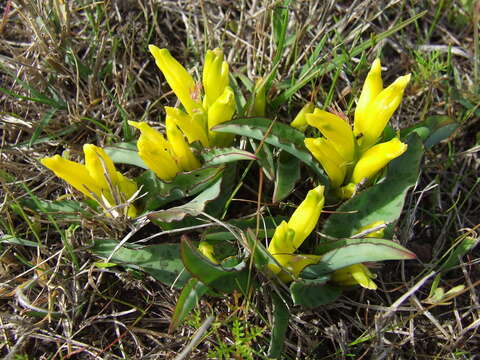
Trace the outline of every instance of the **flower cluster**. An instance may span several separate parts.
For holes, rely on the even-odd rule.
[[[202,79],[204,94],[202,101],[200,88],[188,72],[170,53],[167,49],[161,49],[151,44],[149,49],[155,59],[157,65],[164,75],[166,80],[185,110],[166,106],[166,131],[167,139],[158,131],[152,128],[148,124],[130,121],[129,124],[140,130],[141,134],[137,144],[139,155],[160,179],[168,181],[181,171],[189,171],[199,167],[200,163],[188,145],[198,141],[204,147],[223,147],[231,145],[234,135],[217,133],[211,130],[214,126],[230,120],[234,116],[235,106],[233,90],[228,85],[229,67],[220,49],[210,50],[206,52]]]
[[[303,108],[291,124],[291,125],[303,131],[308,124],[318,129],[324,137],[316,138],[305,138],[305,145],[312,154],[321,164],[329,178],[332,188],[337,189],[339,195],[345,198],[351,197],[356,190],[356,186],[370,180],[392,160],[405,152],[408,146],[396,138],[380,144],[376,144],[389,120],[401,102],[404,90],[410,79],[410,74],[398,78],[387,88],[383,89],[380,60],[376,58],[365,81],[355,112],[353,130],[346,120],[335,114],[316,108],[310,103]]]
[[[58,155],[51,157],[40,159],[42,164],[86,196],[94,200],[105,208],[108,213],[112,215],[119,215],[118,208],[127,203],[127,216],[132,217],[137,216],[137,210],[134,205],[128,203],[133,200],[138,189],[134,181],[127,178],[117,171],[112,161],[108,156],[103,149],[91,144],[85,144],[83,147],[85,158],[85,165],[81,164],[65,159]]]

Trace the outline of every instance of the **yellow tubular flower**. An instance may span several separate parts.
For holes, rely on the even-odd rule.
[[[203,105],[205,109],[208,109],[224,91],[228,84],[229,67],[227,62],[224,59],[223,51],[218,48],[214,50],[208,50],[205,57],[203,72],[203,85],[205,93],[205,96],[203,100]]]
[[[354,135],[357,136],[364,133],[366,130],[368,133],[369,121],[372,115],[369,111],[369,108],[377,96],[383,89],[383,83],[381,75],[381,64],[379,59],[377,58],[373,63],[371,68],[365,80],[355,112],[354,119]]]
[[[314,104],[315,103],[311,102],[306,103],[303,107],[298,113],[295,118],[290,124],[293,127],[303,132],[305,131],[308,125],[306,117],[307,114],[309,114],[313,113],[314,109]]]
[[[197,117],[188,115],[179,109],[171,107],[165,107],[166,115],[171,118],[180,129],[187,138],[190,144],[196,141],[200,141],[204,147],[209,147],[209,143],[208,136],[206,129],[200,121],[198,121]]]
[[[156,64],[164,75],[167,82],[189,114],[191,114],[196,111],[201,110],[201,104],[195,97],[195,83],[192,77],[188,72],[170,53],[167,49],[161,49],[153,45],[149,45],[149,49],[152,55],[154,56]]]
[[[214,255],[214,251],[213,246],[209,243],[205,241],[200,241],[199,245],[198,246],[199,251],[213,263],[218,264],[219,264]]]
[[[360,183],[363,179],[369,179],[373,176],[395,158],[403,154],[407,150],[407,145],[403,143],[397,138],[394,138],[387,142],[376,145],[372,147],[363,154],[355,166],[352,175],[352,182],[356,184]]]
[[[181,169],[177,164],[173,156],[172,157],[173,151],[169,143],[165,139],[161,133],[151,127],[147,123],[141,122],[128,121],[129,125],[133,126],[141,131],[141,134],[137,142],[137,146],[139,155],[144,161],[147,166],[161,179],[167,181],[172,180]]]
[[[365,226],[361,227],[358,232],[361,233],[370,229],[372,229],[381,225],[385,225],[385,222],[383,221],[378,221],[374,222]],[[374,238],[381,238],[383,237],[385,228],[382,228],[378,230],[370,233],[365,236],[365,237]]]
[[[332,274],[331,281],[336,284],[342,286],[348,286],[359,285],[367,289],[376,290],[377,286],[371,278],[375,278],[375,275],[371,273],[365,265],[361,264],[354,264],[338,270]]]
[[[264,117],[266,114],[266,90],[264,80],[263,78],[259,78],[256,82],[254,91],[255,95],[253,107],[253,112],[252,116]]]
[[[328,176],[332,188],[337,188],[343,184],[346,174],[346,169],[347,165],[345,161],[338,153],[333,146],[330,141],[324,138],[306,138],[304,141],[306,147],[321,164]]]
[[[324,186],[320,185],[309,191],[306,197],[292,215],[288,223],[289,229],[295,230],[295,236],[293,242],[293,246],[297,249],[310,234],[313,230],[317,223],[324,204]]]
[[[346,162],[350,163],[354,160],[355,150],[354,136],[350,126],[345,120],[336,115],[316,108],[312,114],[307,114],[306,118],[309,125],[317,128],[331,143]]]
[[[301,272],[306,266],[318,263],[322,257],[318,255],[304,254],[299,254],[295,255],[291,255],[288,262],[284,266],[289,272],[283,271],[278,274],[279,278],[284,282],[287,283],[293,280],[293,277],[288,273],[291,273],[294,277],[298,277]]]
[[[233,90],[227,86],[224,91],[211,106],[208,110],[208,124],[210,144],[212,147],[216,146],[223,147],[231,145],[234,135],[232,134],[224,134],[209,130],[217,125],[225,122],[231,120],[235,111],[235,102]]]
[[[411,75],[407,75],[396,78],[395,82],[380,92],[370,104],[367,108],[366,112],[368,116],[362,124],[362,135],[358,140],[360,147],[364,151],[376,143],[377,140],[381,135],[386,125],[395,111],[398,107],[402,99],[404,91],[410,79]]]
[[[268,247],[268,250],[279,264],[285,267],[289,260],[296,249],[293,244],[295,234],[293,230],[289,229],[287,221],[282,221],[282,223],[277,227]],[[270,269],[276,274],[282,270],[276,266],[271,266]]]
[[[63,158],[58,155],[49,158],[45,158],[41,160],[42,165],[54,172],[56,176],[60,177],[86,196],[96,201],[106,200],[106,207],[116,206],[116,200],[122,202],[131,198],[137,190],[137,185],[131,180],[125,177],[115,169],[113,162],[108,156],[103,149],[91,144],[85,144],[83,148],[85,157],[85,165],[80,164]],[[135,217],[137,213],[136,209],[132,204],[128,208],[128,216]],[[121,198],[115,200],[112,190]]]
[[[187,142],[185,141],[183,133],[179,130],[177,126],[170,116],[167,115],[165,120],[166,128],[167,139],[170,144],[178,166],[185,171],[190,171],[198,168],[202,165],[195,156],[191,150]]]

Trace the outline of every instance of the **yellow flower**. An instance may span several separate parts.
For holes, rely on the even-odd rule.
[[[305,266],[318,262],[321,257],[316,255],[295,255],[294,253],[301,245],[314,229],[317,223],[324,204],[324,186],[319,186],[309,191],[304,201],[298,207],[292,215],[288,222],[284,221],[277,227],[269,245],[268,250],[280,265],[296,276],[297,276]],[[286,273],[282,272],[282,269],[275,265],[268,266],[274,274],[279,274],[280,278],[285,281],[290,281],[291,277]]]
[[[234,135],[217,133],[211,129],[217,125],[232,119],[235,111],[235,99],[233,91],[228,85],[229,81],[229,65],[224,59],[223,53],[220,49],[208,50],[205,57],[202,80],[204,92],[203,101],[201,97],[201,86],[197,85],[192,77],[188,72],[178,61],[173,58],[167,49],[160,49],[151,44],[149,48],[156,61],[156,63],[164,75],[168,83],[184,107],[186,112],[176,108],[166,107],[166,112],[180,130],[187,138],[190,144],[199,140],[203,147],[230,146]]]
[[[102,204],[108,209],[126,202],[137,192],[137,186],[135,182],[127,178],[117,171],[112,161],[108,156],[103,149],[91,144],[85,144],[83,147],[85,158],[85,165],[80,164],[63,158],[58,155],[52,157],[41,159],[42,164],[86,196]],[[127,213],[129,217],[136,217],[137,211],[134,205],[129,205]]]
[[[308,103],[303,106],[303,107],[298,113],[294,119],[290,124],[292,127],[296,128],[301,131],[305,131],[308,125],[306,117],[307,114],[309,114],[313,113],[315,107],[313,102],[308,102]]]
[[[228,85],[229,81],[228,77],[229,75],[229,68],[228,64],[224,59],[224,53],[219,49],[217,48],[213,50],[208,50],[205,56],[203,71],[203,85],[205,93],[205,96],[203,100],[203,105],[205,109],[207,109],[214,104],[218,97],[220,97]]]
[[[154,58],[157,65],[164,75],[167,82],[189,114],[200,111],[202,111],[201,103],[197,100],[195,83],[192,77],[188,72],[170,53],[167,49],[161,49],[153,45],[149,45],[149,49]]]
[[[214,250],[213,246],[209,243],[205,241],[200,241],[199,245],[198,246],[199,251],[213,263],[215,264],[219,264],[219,263],[215,257],[214,254]]]
[[[408,146],[396,138],[394,138],[387,142],[375,145],[362,154],[362,155],[356,164],[353,171],[352,178],[353,183],[357,184],[366,179],[371,179],[377,172],[383,168],[392,160],[404,153]]]
[[[355,192],[358,184],[370,179],[392,160],[405,152],[408,146],[397,139],[391,140],[382,144],[375,145],[382,133],[388,121],[399,105],[405,88],[409,81],[410,75],[401,76],[395,82],[384,90],[382,81],[380,60],[376,59],[365,81],[356,110],[353,131],[348,122],[337,115],[317,108],[312,112],[298,115],[304,116],[309,125],[317,128],[324,137],[318,138],[308,138],[304,140],[306,147],[321,164],[329,178],[331,187],[336,190],[338,196],[345,198],[351,197]],[[302,126],[301,116],[298,121],[294,126]]]
[[[230,146],[233,140],[233,134],[218,133],[210,130],[215,126],[225,122],[231,120],[235,110],[235,102],[233,90],[227,86],[224,91],[215,101],[208,110],[208,123],[210,146],[215,147],[213,146],[223,147]]]
[[[142,131],[137,143],[139,155],[150,169],[162,180],[172,180],[181,170],[172,155],[173,151],[170,144],[166,140],[161,133],[151,127],[147,123],[141,122],[128,121],[130,125]]]
[[[331,281],[342,286],[348,286],[359,285],[367,289],[376,290],[377,286],[373,280],[376,276],[370,272],[366,266],[362,264],[354,264],[338,270],[332,274]],[[381,225],[385,225],[385,221],[376,221],[359,229],[359,234],[367,230],[372,229]],[[384,227],[378,230],[370,233],[364,237],[375,238],[382,238],[384,233]]]
[[[338,270],[332,274],[331,281],[336,284],[342,286],[348,286],[359,285],[367,289],[376,290],[377,286],[372,279],[376,277],[372,274],[366,266],[362,264],[354,264]]]
[[[355,113],[354,122],[354,134],[361,149],[363,151],[374,145],[382,133],[386,125],[399,105],[403,96],[404,91],[410,79],[410,74],[397,78],[394,83],[384,89],[381,74],[381,67],[380,60],[376,59],[373,64],[364,84]]]

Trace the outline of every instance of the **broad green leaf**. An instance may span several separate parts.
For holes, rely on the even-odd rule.
[[[203,283],[214,290],[226,293],[230,293],[234,290],[238,290],[244,293],[247,291],[249,280],[249,274],[246,262],[240,262],[233,258],[225,265],[214,264],[203,255],[192,242],[185,238],[181,241],[181,257],[185,266],[192,276],[196,278]]]
[[[191,278],[184,287],[179,297],[175,307],[175,310],[172,317],[169,328],[169,333],[171,333],[182,323],[185,318],[197,305],[199,300],[204,294],[208,292],[208,287],[201,282],[195,278]]]
[[[14,236],[6,234],[1,236],[0,237],[0,244],[4,243],[8,243],[8,244],[25,246],[32,247],[38,247],[39,245],[37,242],[35,242]],[[40,247],[45,247],[41,244]]]
[[[110,259],[110,261],[124,266],[139,269],[149,274],[159,281],[167,285],[171,285],[177,288],[182,288],[190,277],[184,267],[180,257],[180,244],[165,244],[153,245],[142,247],[135,246],[127,249],[126,244],[117,250]],[[109,258],[113,251],[118,245],[118,241],[108,240],[96,240],[94,246],[91,250],[95,255],[104,258]]]
[[[246,118],[231,121],[218,125],[213,129],[216,131],[230,133],[244,136],[265,142],[286,151],[299,159],[304,163],[315,171],[321,183],[327,185],[328,181],[319,165],[306,148],[304,144],[304,134],[288,125],[270,120],[265,118]]]
[[[395,248],[401,251],[408,251],[407,249],[393,241],[385,239],[373,238],[365,237],[367,238],[349,239],[342,239],[330,241],[324,241],[319,244],[315,250],[315,254],[321,255],[333,250],[349,245],[368,243],[375,245],[384,245]]]
[[[328,277],[322,277],[314,280],[300,279],[292,282],[290,286],[290,293],[295,305],[301,305],[308,308],[313,308],[330,303],[337,299],[341,294],[341,290],[333,285],[326,284]]]
[[[266,217],[260,219],[259,228],[259,232],[258,237],[261,239],[270,238],[272,237],[276,227],[284,220],[287,222],[288,218],[283,216],[279,216],[275,217]],[[236,235],[229,231],[225,231],[223,227],[221,232],[216,228],[207,231],[202,234],[202,239],[205,240],[217,241],[234,240],[236,239]],[[229,220],[227,223],[235,228],[238,228],[246,232],[248,228],[252,229],[256,228],[257,224],[257,217],[252,217],[254,218],[240,220],[236,219]]]
[[[212,201],[218,197],[220,193],[222,180],[218,179],[215,183],[205,190],[192,200],[180,206],[175,207],[150,213],[147,216],[150,220],[155,221],[165,222],[182,221],[187,215],[194,216],[198,216],[203,212],[208,202]]]
[[[30,198],[28,199],[24,199],[21,201],[21,205],[35,211],[48,216],[49,215],[53,216],[57,219],[77,221],[80,221],[80,215],[87,217],[92,216],[92,214],[85,210],[85,206],[82,202],[73,200],[64,200],[52,201],[42,200],[37,198],[34,200]]]
[[[286,152],[282,151],[278,159],[277,167],[277,171],[275,179],[275,185],[273,197],[273,202],[275,203],[284,199],[290,195],[293,191],[296,184],[300,177],[300,169],[301,163],[299,159]]]
[[[366,262],[372,262],[388,260],[407,260],[416,258],[415,254],[404,248],[400,248],[398,244],[395,244],[391,241],[385,240],[372,242],[371,239],[363,239],[365,242],[356,242],[327,252],[323,254],[321,259],[318,263],[306,267],[301,274],[301,278],[312,279],[316,279],[339,269],[355,264]]]
[[[421,137],[424,142],[425,148],[429,149],[430,148],[449,137],[459,126],[459,124],[447,116],[441,115],[434,116],[430,116],[425,120],[411,127],[401,130],[401,136],[402,138],[407,136],[412,133],[415,133]]]
[[[456,266],[460,263],[460,259],[474,248],[478,244],[479,240],[473,237],[467,236],[462,240],[454,246],[453,250],[450,253],[448,257],[442,264],[439,269],[439,271],[445,271],[450,269]]]
[[[214,166],[231,162],[242,160],[256,160],[256,156],[249,152],[231,147],[226,148],[218,148],[208,149],[201,155],[204,162],[204,166]]]
[[[290,315],[288,307],[282,299],[276,293],[272,293],[273,313],[273,322],[271,328],[272,333],[268,353],[268,358],[275,359],[280,358],[283,353],[284,344],[286,335],[288,328],[289,315]]]
[[[249,139],[250,144],[254,150],[257,160],[265,175],[269,181],[274,181],[275,177],[275,168],[272,150],[271,150],[269,144],[263,143],[261,147],[254,139]]]
[[[388,166],[388,172],[385,180],[361,192],[340,206],[335,213],[328,218],[322,231],[323,233],[335,238],[348,238],[360,232],[362,228],[378,221],[389,223],[396,221],[400,215],[402,210],[407,192],[416,182],[418,177],[420,163],[423,153],[423,147],[420,139],[416,134],[412,134],[408,141],[408,149],[403,155],[393,160]]]
[[[143,186],[143,191],[147,194],[138,201],[142,204],[145,210],[155,210],[168,203],[177,200],[197,194],[209,187],[219,179],[223,175],[224,166],[218,166],[214,167],[206,167],[183,173],[179,173],[171,182],[166,182],[159,180],[152,171],[147,171],[142,175],[136,179],[138,184]]]
[[[139,156],[136,143],[132,142],[127,143],[119,143],[109,146],[104,149],[107,154],[112,160],[114,163],[127,164],[137,166],[144,169],[148,170],[147,166],[144,162]]]

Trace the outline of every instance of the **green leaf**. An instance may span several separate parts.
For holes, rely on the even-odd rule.
[[[44,215],[48,216],[49,215],[54,216],[58,221],[59,219],[68,220],[78,222],[80,221],[80,215],[91,218],[92,214],[85,210],[83,203],[78,201],[72,200],[66,200],[52,201],[42,200],[37,198],[34,200],[29,198],[21,200],[21,205],[32,210]]]
[[[43,115],[41,120],[39,124],[36,127],[34,132],[31,137],[29,141],[29,145],[30,147],[34,144],[41,134],[43,130],[49,123],[55,114],[58,110],[58,108],[52,108]]]
[[[199,300],[204,294],[208,292],[208,287],[206,286],[196,278],[191,278],[184,287],[178,299],[170,324],[169,329],[169,333],[171,333],[182,323],[185,318],[197,305]]]
[[[255,155],[249,152],[231,147],[221,148],[206,149],[201,155],[204,162],[204,166],[214,166],[237,161],[242,160],[255,160],[257,159]]]
[[[35,247],[35,248],[39,247],[38,243],[11,235],[6,234],[1,236],[0,237],[0,244],[2,243],[6,243],[14,245],[18,245],[31,247]],[[40,245],[40,247],[44,247],[43,245]]]
[[[115,163],[125,164],[137,166],[144,169],[148,170],[149,169],[142,159],[140,157],[137,150],[137,146],[135,142],[131,142],[127,143],[125,142],[123,143],[119,143],[109,146],[104,149],[107,154],[112,160]]]
[[[270,120],[265,118],[245,118],[223,123],[214,127],[215,131],[230,133],[249,137],[257,140],[264,141],[269,144],[277,147],[293,155],[315,171],[321,183],[327,185],[328,181],[319,165],[306,148],[304,144],[304,134],[288,125]]]
[[[224,166],[217,166],[215,167],[206,167],[183,173],[179,173],[171,182],[166,182],[159,180],[152,171],[147,171],[136,180],[138,184],[143,186],[143,190],[147,194],[139,201],[145,210],[155,210],[170,202],[197,194],[209,187],[219,179],[223,175]]]
[[[152,221],[157,221],[170,223],[170,222],[183,220],[187,215],[194,216],[200,215],[204,210],[208,202],[212,201],[218,197],[220,193],[222,180],[218,179],[215,183],[201,193],[191,201],[183,205],[164,210],[160,210],[149,214],[146,216]]]
[[[288,327],[289,315],[290,315],[288,307],[285,303],[276,293],[272,293],[273,313],[273,323],[271,327],[272,331],[268,353],[268,358],[275,359],[280,358],[283,353],[283,351],[286,334]]]
[[[178,288],[182,288],[190,277],[184,267],[180,257],[180,244],[165,244],[152,245],[143,247],[135,247],[127,248],[126,244],[115,251],[109,261],[124,266],[142,270],[164,284]],[[94,247],[90,250],[96,255],[108,259],[119,243],[112,240],[99,240],[95,241]]]
[[[405,251],[409,252],[408,250],[399,244],[391,240],[375,238],[371,238],[367,237],[368,238],[350,239],[342,239],[330,241],[325,241],[320,243],[315,250],[315,254],[322,255],[330,251],[349,245],[357,244],[368,243],[376,245],[384,245],[398,249],[400,251]]]
[[[328,218],[322,231],[323,233],[335,238],[348,238],[360,232],[361,228],[369,225],[377,221],[382,221],[386,223],[390,223],[396,221],[400,215],[402,210],[407,192],[416,183],[418,176],[420,163],[423,153],[423,147],[420,139],[416,134],[412,134],[408,141],[408,149],[403,155],[393,160],[388,166],[388,172],[385,180],[361,192],[340,206],[337,211]]]
[[[283,216],[278,216],[276,217],[267,217],[260,220],[260,226],[259,230],[258,237],[262,239],[272,237],[276,227],[284,220],[287,222],[288,218]],[[228,231],[219,231],[216,227],[202,234],[202,240],[216,241],[235,240],[237,236]],[[252,217],[254,218],[240,220],[236,219],[229,220],[228,224],[235,228],[239,228],[245,231],[248,229],[256,228],[257,224],[257,217]]]
[[[408,250],[388,240],[378,239],[373,239],[365,238],[360,242],[356,241],[350,244],[334,249],[323,254],[320,261],[316,264],[307,266],[301,273],[301,278],[312,279],[316,279],[339,269],[355,264],[366,262],[372,262],[388,260],[404,260],[415,259],[416,255]]]
[[[425,120],[411,127],[401,130],[401,136],[402,138],[407,136],[412,133],[415,133],[421,137],[424,142],[424,146],[428,149],[449,137],[460,125],[449,117],[444,115],[437,115],[429,117]]]
[[[256,154],[258,163],[262,169],[265,175],[269,181],[273,181],[275,178],[275,168],[272,150],[271,150],[269,145],[264,142],[260,148],[260,144],[257,144],[254,139],[248,139],[252,148]]]
[[[275,179],[275,185],[273,197],[273,202],[275,203],[284,199],[290,195],[293,192],[295,185],[300,178],[300,169],[301,163],[299,159],[286,152],[282,151],[278,159],[277,167],[277,171]]]
[[[313,308],[333,302],[341,295],[341,290],[334,286],[325,283],[329,278],[328,277],[321,277],[318,279],[311,280],[305,279],[300,279],[291,283],[290,288],[290,292],[295,305],[300,305],[309,308]]]
[[[455,245],[453,249],[450,253],[448,257],[439,268],[439,271],[445,271],[450,269],[458,265],[462,257],[472,250],[479,243],[478,239],[468,236]]]
[[[248,287],[249,275],[246,262],[239,262],[235,263],[231,266],[219,265],[213,263],[200,253],[196,246],[188,239],[184,238],[181,243],[181,257],[184,264],[190,274],[206,285],[214,290],[226,293],[230,293],[236,290],[246,293]],[[233,261],[236,259],[229,258]]]

